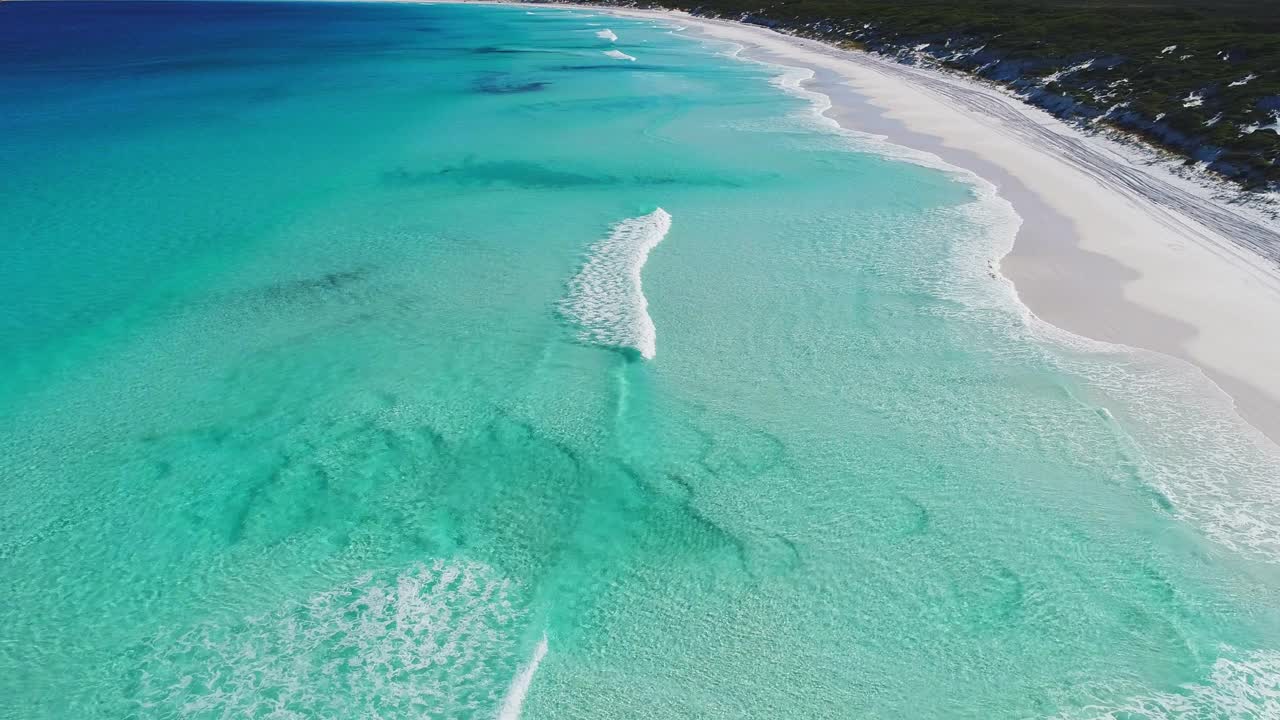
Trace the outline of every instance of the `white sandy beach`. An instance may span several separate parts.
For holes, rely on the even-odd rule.
[[[1212,198],[1211,194],[1155,166],[1142,165],[1116,143],[1086,134],[998,90],[952,74],[919,68],[742,23],[698,18],[679,12],[608,9],[616,14],[678,21],[692,30],[743,46],[746,57],[814,71],[806,87],[832,98],[827,115],[849,129],[881,135],[896,144],[930,152],[995,184],[1023,219],[1013,250],[1000,261],[1000,271],[1013,282],[1021,299],[1038,318],[1086,338],[1159,352],[1194,363],[1233,400],[1241,416],[1276,442],[1280,439],[1280,230],[1263,218]]]

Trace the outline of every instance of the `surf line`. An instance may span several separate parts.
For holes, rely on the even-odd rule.
[[[623,220],[613,226],[608,236],[591,246],[586,262],[576,276],[570,281],[568,294],[561,304],[561,312],[581,328],[579,338],[585,342],[634,351],[647,361],[656,355],[656,328],[647,311],[648,302],[642,290],[641,273],[650,253],[669,233],[672,217],[660,207],[649,214]]]
[[[548,641],[545,631],[528,661],[513,679],[509,687],[496,720],[518,720],[521,714],[523,704],[533,678],[548,649]]]

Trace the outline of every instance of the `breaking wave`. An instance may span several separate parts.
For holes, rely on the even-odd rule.
[[[635,57],[622,52],[618,50],[609,50],[604,52],[604,54],[612,58],[621,60],[636,61]]]
[[[613,42],[618,41],[618,36],[610,29],[606,28],[595,33],[597,37]]]
[[[591,343],[634,350],[646,359],[654,358],[656,351],[656,329],[647,311],[647,300],[642,292],[641,272],[651,250],[663,240],[671,227],[671,216],[661,208],[649,214],[624,220],[616,224],[606,238],[593,245],[584,266],[570,282],[568,294],[561,306],[562,313],[581,327],[580,339]]]

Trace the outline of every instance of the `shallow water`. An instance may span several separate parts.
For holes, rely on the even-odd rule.
[[[1277,461],[1185,366],[1074,340],[1028,318],[991,267],[1017,219],[979,183],[869,139],[830,131],[774,68],[744,62],[659,24],[578,11],[500,7],[120,2],[0,4],[0,348],[0,716],[17,718],[686,717],[1280,717],[1280,515],[1271,489]]]

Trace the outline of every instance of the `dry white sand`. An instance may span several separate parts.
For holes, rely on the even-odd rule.
[[[741,23],[692,17],[684,13],[608,9],[616,14],[678,20],[689,29],[743,46],[746,57],[814,71],[814,79],[805,86],[832,98],[827,115],[849,129],[882,135],[898,145],[928,151],[995,184],[1024,220],[1013,249],[1002,261],[999,269],[1014,282],[1020,297],[1039,318],[1084,337],[1163,353],[1192,362],[1233,399],[1242,417],[1280,443],[1280,228],[1264,219],[1212,198],[1210,194],[1159,169],[1141,164],[1112,141],[1089,136],[999,90],[958,76],[901,64],[863,52],[851,51]]]

